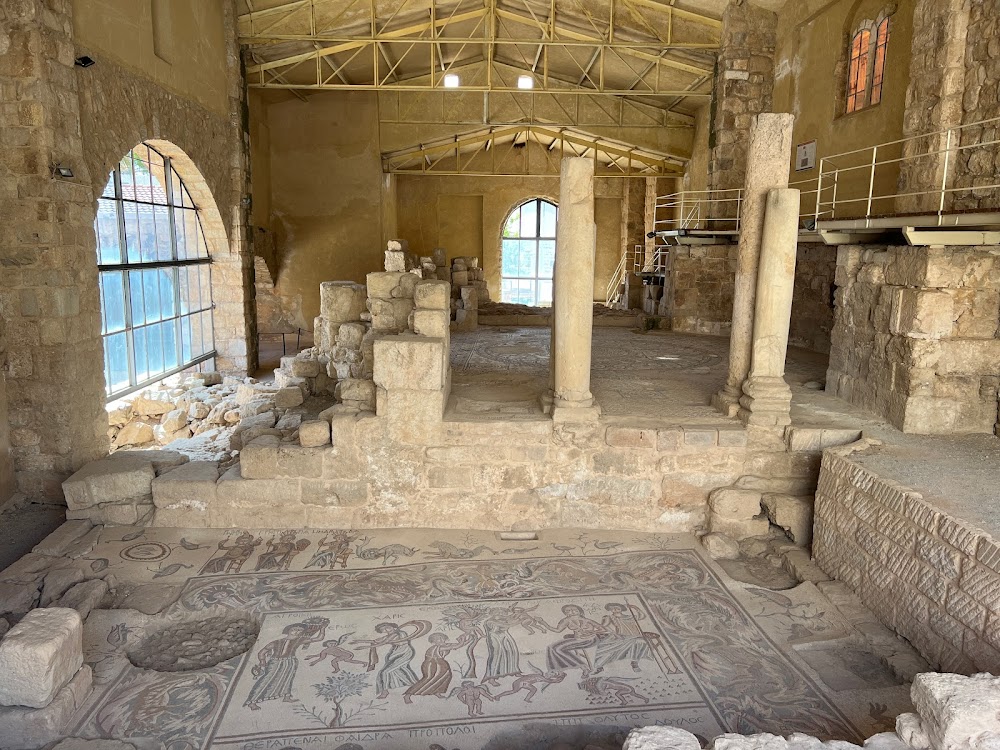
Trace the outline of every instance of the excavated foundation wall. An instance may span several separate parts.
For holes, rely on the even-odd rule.
[[[813,556],[826,573],[850,586],[883,623],[911,642],[934,667],[967,674],[977,671],[994,672],[1000,667],[998,630],[1000,607],[997,584],[1000,573],[1000,544],[985,533],[949,515],[924,500],[919,493],[879,476],[850,457],[851,448],[827,450],[824,454],[814,510]]]
[[[997,422],[997,392],[1000,379],[1000,339],[996,338],[1000,321],[1000,247],[873,247],[841,246],[838,251],[836,313],[826,391],[882,415],[906,433],[925,434],[993,433]]]

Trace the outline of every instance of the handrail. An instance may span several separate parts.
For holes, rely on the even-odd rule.
[[[618,291],[625,280],[626,271],[629,252],[628,248],[625,248],[618,265],[607,287],[606,291],[605,306],[610,307],[617,301]]]

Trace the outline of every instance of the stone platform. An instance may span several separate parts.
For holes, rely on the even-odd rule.
[[[931,664],[956,672],[1000,671],[1000,513],[996,506],[996,487],[1000,485],[1000,440],[989,435],[919,437],[873,429],[864,434],[882,439],[826,451],[815,503],[814,557],[824,571],[851,587],[882,621],[911,642]]]
[[[145,748],[150,739],[172,748],[292,747],[377,747],[381,749],[559,747],[617,750],[632,727],[656,724],[685,728],[705,742],[725,732],[804,732],[824,739],[855,740],[892,728],[895,715],[911,710],[907,682],[926,666],[903,643],[890,637],[840,584],[823,582],[768,588],[757,579],[740,582],[707,557],[694,536],[579,530],[544,531],[534,540],[508,541],[486,531],[400,530],[169,530],[75,527],[45,542],[27,563],[0,573],[0,578],[47,586],[48,573],[74,566],[109,592],[85,618],[84,651],[96,687],[64,732],[70,736],[123,739]]]

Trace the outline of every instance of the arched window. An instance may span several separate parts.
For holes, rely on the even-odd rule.
[[[890,19],[888,15],[877,23],[866,21],[852,38],[849,54],[846,112],[851,113],[881,103],[890,29]]]
[[[95,224],[100,285],[106,388],[109,398],[116,398],[177,372],[206,362],[209,369],[214,355],[210,259],[197,208],[170,160],[146,144],[140,144],[125,156],[112,173],[101,196]]]
[[[501,301],[534,306],[551,306],[553,294],[553,278],[556,242],[557,205],[542,199],[534,199],[521,204],[512,211],[505,222],[502,237]]]

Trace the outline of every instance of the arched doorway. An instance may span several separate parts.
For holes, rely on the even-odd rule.
[[[502,235],[501,281],[501,302],[546,307],[552,305],[558,207],[546,199],[536,198],[520,204],[511,211],[504,224]]]
[[[107,398],[114,399],[186,369],[214,369],[215,352],[211,287],[211,259],[201,219],[201,211],[168,156],[146,142],[130,150],[115,167],[99,199],[95,227],[101,301],[101,331],[104,350],[104,367]]]

